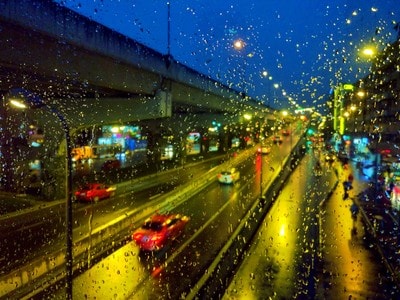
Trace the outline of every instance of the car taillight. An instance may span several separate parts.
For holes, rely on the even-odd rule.
[[[136,241],[140,241],[142,239],[143,235],[142,233],[134,233],[133,235],[133,239]]]
[[[151,236],[151,240],[154,244],[158,244],[158,243],[162,242],[163,238],[163,236],[161,235],[156,234],[156,235]]]

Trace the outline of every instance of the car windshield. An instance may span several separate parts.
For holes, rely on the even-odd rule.
[[[246,299],[400,299],[400,0],[219,0],[2,0],[0,9],[0,299]]]
[[[164,225],[160,222],[159,222],[150,221],[143,224],[142,228],[145,229],[159,232],[160,231],[162,230],[163,226]]]
[[[93,189],[95,187],[92,185],[85,185],[81,187],[81,190],[85,191]]]

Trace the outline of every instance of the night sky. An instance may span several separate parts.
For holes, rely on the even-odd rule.
[[[293,102],[302,107],[315,107],[321,111],[332,86],[341,82],[354,82],[368,73],[371,61],[360,55],[360,50],[367,45],[372,45],[381,50],[387,44],[396,40],[397,33],[393,26],[400,21],[400,0],[327,1],[265,0],[252,1],[246,0],[213,0],[170,1],[170,32],[168,33],[168,1],[154,0],[65,0],[60,2],[71,9],[148,46],[163,54],[167,54],[169,49],[174,59],[237,90],[244,91],[249,95],[275,108],[289,108]],[[245,44],[244,49],[238,50],[233,47],[233,42],[240,38]],[[263,71],[268,72],[267,76],[263,75]]]

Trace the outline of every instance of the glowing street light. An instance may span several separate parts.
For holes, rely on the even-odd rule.
[[[361,98],[361,99],[365,97],[366,93],[364,92],[366,91],[360,90],[355,94],[360,98]]]
[[[263,71],[262,71],[261,75],[262,73],[262,77],[267,77],[268,76],[268,72],[265,70]]]
[[[377,50],[376,46],[372,45],[368,45],[364,47],[359,49],[359,59],[366,61],[369,61],[375,58],[377,54],[378,50]]]
[[[72,218],[72,155],[71,157],[72,147],[69,127],[65,118],[58,110],[53,107],[49,106],[36,95],[24,89],[13,89],[10,93],[9,100],[10,104],[19,109],[36,108],[46,107],[54,115],[60,120],[65,134],[66,144],[66,201],[65,205],[66,223],[66,254],[65,258],[66,264],[66,295],[67,299],[72,299],[73,266],[73,258],[72,245],[73,241]]]
[[[234,49],[239,51],[243,49],[244,49],[245,45],[246,45],[244,41],[243,40],[239,38],[240,39],[236,39],[233,43],[233,45]]]
[[[369,48],[365,48],[362,50],[362,54],[368,57],[373,57],[375,55],[376,51],[375,49],[368,47]]]
[[[252,119],[252,115],[250,114],[245,113],[243,116],[245,120],[250,121]]]

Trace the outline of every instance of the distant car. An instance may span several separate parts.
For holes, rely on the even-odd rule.
[[[322,176],[323,174],[323,169],[320,162],[318,161],[317,161],[314,168],[314,172],[315,176]]]
[[[111,160],[107,160],[102,164],[101,169],[104,171],[109,171],[121,168],[121,164],[120,160],[116,159],[109,159]]]
[[[272,138],[273,143],[278,144],[279,142],[279,144],[283,142],[283,140],[282,136],[278,135],[274,135]]]
[[[81,188],[76,191],[75,194],[75,199],[78,201],[87,201],[91,202],[92,201],[96,202],[102,199],[109,198],[115,195],[116,187],[114,186],[108,186],[104,184],[100,183],[91,183],[85,185]]]
[[[259,154],[269,154],[271,151],[271,147],[267,145],[260,145],[262,146],[258,147],[257,152]]]
[[[286,129],[282,130],[282,135],[287,136],[291,135],[290,134],[290,131]]]
[[[330,163],[335,161],[335,155],[333,153],[329,152],[330,153],[326,153],[325,156],[325,160],[326,162],[330,162]]]
[[[232,184],[239,180],[240,176],[240,172],[235,168],[231,168],[231,169],[220,172],[217,176],[219,182],[225,184]]]
[[[132,238],[141,250],[148,251],[156,251],[161,249],[169,242],[174,240],[182,234],[188,221],[189,221],[189,217],[179,214],[156,214],[145,221],[145,222],[140,228],[133,232]]]

